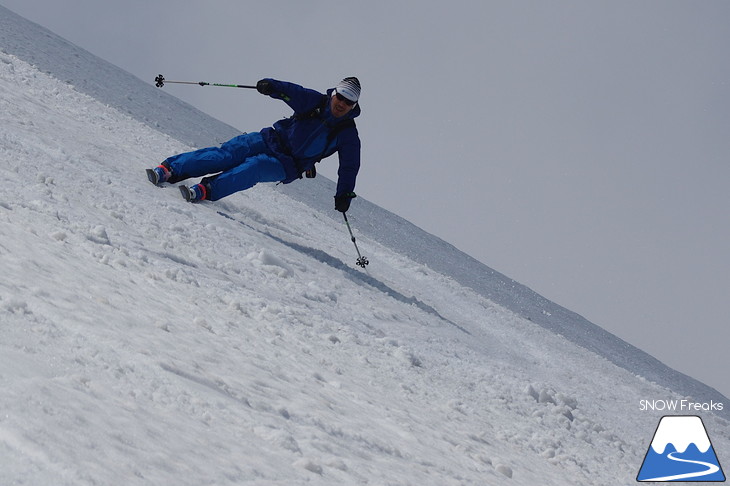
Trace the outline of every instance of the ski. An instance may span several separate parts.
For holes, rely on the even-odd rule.
[[[155,185],[160,185],[159,180],[156,172],[152,169],[146,169],[146,174],[150,182]]]
[[[181,185],[180,184],[179,189],[183,198],[188,202],[192,202],[194,200],[195,196],[191,191],[186,185]]]

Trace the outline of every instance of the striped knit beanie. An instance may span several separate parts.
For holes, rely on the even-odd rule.
[[[355,77],[347,77],[342,80],[335,88],[335,93],[339,93],[350,101],[357,102],[359,98],[361,92],[361,88],[359,80]]]

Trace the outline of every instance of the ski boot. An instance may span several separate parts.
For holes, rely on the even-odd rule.
[[[172,174],[171,170],[167,164],[163,162],[163,163],[153,169],[146,169],[146,173],[148,178],[150,182],[156,185],[160,185],[166,182],[171,178]]]
[[[183,185],[179,186],[179,189],[184,199],[189,202],[194,203],[200,202],[208,199],[210,195],[210,187],[206,184],[196,184],[190,187]]]

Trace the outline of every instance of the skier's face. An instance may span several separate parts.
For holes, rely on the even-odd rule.
[[[344,116],[348,113],[354,108],[354,104],[348,104],[348,101],[345,99],[340,97],[340,95],[336,95],[331,97],[331,104],[330,108],[333,115],[337,118]]]

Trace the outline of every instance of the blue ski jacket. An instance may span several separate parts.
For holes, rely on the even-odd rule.
[[[361,114],[359,103],[345,116],[336,119],[331,112],[329,100],[333,89],[329,89],[326,94],[292,83],[267,78],[273,89],[270,97],[285,101],[294,112],[292,117],[283,119],[260,131],[268,147],[281,162],[286,172],[286,179],[282,182],[289,183],[300,178],[304,172],[313,169],[316,162],[337,152],[339,157],[339,166],[336,196],[354,191],[356,179],[360,165],[360,154],[361,144],[356,126],[352,120]],[[342,122],[348,122],[344,127],[337,128]],[[330,132],[337,133],[333,138]]]

